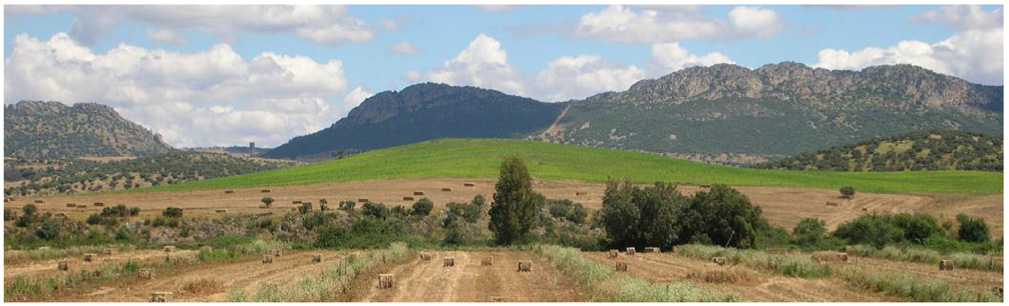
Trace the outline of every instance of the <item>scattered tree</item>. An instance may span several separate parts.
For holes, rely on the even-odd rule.
[[[495,242],[500,245],[506,245],[531,242],[530,235],[535,225],[541,209],[544,205],[542,197],[537,197],[532,189],[531,178],[525,165],[522,160],[516,157],[506,157],[501,165],[499,179],[495,186],[496,191],[491,204],[489,229],[494,233]]]

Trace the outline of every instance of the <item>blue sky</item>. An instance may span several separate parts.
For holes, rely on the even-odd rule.
[[[179,146],[229,145],[253,140],[273,147],[292,137],[326,127],[371,93],[402,88],[418,82],[430,81],[486,87],[548,101],[579,99],[604,90],[623,90],[639,79],[657,77],[691,66],[730,62],[753,68],[789,60],[830,69],[858,69],[877,64],[910,63],[985,84],[1002,85],[1002,7],[895,6],[852,8],[793,6],[705,6],[698,8],[611,7],[598,5],[520,6],[499,10],[457,5],[353,6],[310,15],[323,21],[310,25],[289,20],[256,22],[261,11],[251,10],[245,20],[227,20],[200,25],[167,7],[9,7],[5,5],[5,104],[24,99],[59,100],[65,102],[95,101],[112,105],[127,117],[162,133],[171,144]],[[276,88],[249,80],[283,76],[258,69],[256,58],[271,58],[287,73],[314,76],[327,82],[292,82]],[[232,53],[240,56],[234,67],[222,64],[217,70],[157,71],[164,76],[147,79],[153,68],[220,61]],[[107,84],[123,84],[131,90],[80,89],[94,84],[82,83],[81,79],[98,79]],[[121,58],[109,51],[128,50],[123,46],[141,48],[143,55]],[[64,69],[67,56],[74,58],[75,69],[45,76],[40,71]],[[391,46],[405,42],[412,46],[413,54],[392,53]],[[47,50],[53,54],[74,54],[50,59],[26,50]],[[210,118],[164,119],[165,111],[182,117],[215,114]],[[219,135],[201,135],[195,131],[207,128],[226,130]],[[281,62],[277,57],[306,59],[308,65]],[[307,32],[331,29],[325,38],[310,38]],[[231,49],[208,55],[210,49],[223,44]],[[259,129],[244,128],[253,122],[267,122]],[[167,38],[155,39],[151,31],[162,31]],[[188,7],[177,11],[204,11],[204,7]],[[595,23],[585,23],[585,15],[598,17]],[[145,60],[119,65],[125,58]],[[649,13],[656,16],[651,22],[642,22]],[[685,29],[679,34],[663,34],[674,29]],[[629,21],[618,18],[621,14],[634,17]],[[208,94],[226,85],[233,88]],[[326,69],[319,67],[332,62],[339,63]],[[38,83],[53,84],[54,88],[41,87]],[[248,75],[230,73],[249,70]]]

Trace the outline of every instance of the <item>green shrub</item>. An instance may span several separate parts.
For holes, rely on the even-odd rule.
[[[367,217],[358,220],[353,223],[349,230],[341,227],[332,226],[322,228],[316,235],[315,247],[324,248],[347,249],[382,248],[388,247],[391,243],[402,239],[403,234],[400,229],[393,226],[381,219],[371,217]]]
[[[1003,302],[1002,297],[990,292],[981,293],[968,290],[957,290],[948,280],[931,278],[917,279],[910,274],[887,272],[871,271],[861,268],[849,267],[841,270],[839,274],[841,278],[853,286],[876,292],[887,294],[918,302]]]
[[[565,219],[571,222],[578,224],[584,223],[588,213],[587,209],[580,203],[577,203],[567,199],[548,200],[548,206],[550,215],[555,218]]]
[[[960,227],[958,233],[958,238],[961,240],[974,243],[986,242],[990,240],[989,228],[983,218],[972,218],[964,214],[960,214],[956,217],[960,224]]]
[[[386,218],[389,214],[389,210],[384,204],[380,203],[374,203],[369,201],[362,205],[361,210],[363,215],[377,218],[382,219]]]
[[[183,210],[180,208],[172,207],[168,207],[163,210],[162,216],[166,217],[167,218],[181,218],[183,214]]]
[[[434,203],[430,199],[426,198],[422,198],[415,202],[412,206],[411,210],[411,214],[418,216],[428,216],[433,209]]]
[[[847,198],[853,198],[855,194],[855,189],[851,186],[847,186],[840,188],[839,192],[841,193],[842,197]]]

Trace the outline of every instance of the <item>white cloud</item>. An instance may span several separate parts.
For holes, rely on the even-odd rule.
[[[966,29],[942,41],[931,43],[914,40],[906,40],[889,47],[869,47],[855,51],[831,49],[821,50],[818,55],[818,62],[812,66],[833,69],[861,69],[869,66],[887,64],[914,64],[941,73],[956,76],[974,82],[999,85],[1003,84],[1003,29],[1001,25],[1001,9],[986,13],[963,7],[945,8],[935,11],[927,12],[921,17]],[[997,28],[991,22],[980,20],[964,21],[979,16],[999,15]]]
[[[408,81],[417,81],[421,79],[422,75],[420,71],[416,70],[408,70],[403,74],[402,79]]]
[[[403,25],[412,22],[412,18],[407,16],[405,17],[401,17],[394,19],[384,18],[379,20],[380,25],[387,30],[391,31],[395,31],[400,30]]]
[[[345,96],[344,101],[345,105],[344,106],[347,112],[355,107],[359,105],[366,99],[372,96],[373,94],[365,88],[361,86],[357,86],[349,93]]]
[[[390,47],[389,51],[396,54],[411,55],[420,53],[419,49],[414,46],[414,45],[407,41],[402,41]]]
[[[563,101],[578,98],[583,98],[605,91],[622,91],[627,89],[634,83],[644,78],[645,72],[635,66],[622,66],[618,64],[604,61],[599,55],[582,55],[575,57],[561,57],[549,63],[547,68],[536,75],[534,86],[535,90],[534,97],[546,101]]]
[[[717,52],[713,52],[703,55],[696,55],[692,54],[677,43],[663,43],[661,44],[653,44],[651,47],[652,54],[650,59],[652,66],[650,69],[652,75],[660,76],[686,68],[694,66],[709,66],[721,63],[734,63],[729,57]]]
[[[5,103],[12,103],[21,100],[54,100],[68,103],[93,101],[113,106],[126,117],[162,134],[167,142],[176,146],[200,146],[243,143],[251,140],[266,145],[278,145],[291,137],[316,131],[330,124],[346,114],[342,107],[331,107],[327,100],[331,101],[348,87],[340,61],[317,62],[308,57],[284,55],[266,52],[246,61],[226,44],[219,44],[202,51],[183,53],[121,44],[103,54],[96,54],[64,33],[58,33],[45,42],[22,33],[14,38],[11,54],[5,62]]]
[[[85,5],[83,6],[63,6],[57,7],[19,8],[11,12],[5,11],[5,14],[38,14],[67,9],[76,10],[77,16],[72,25],[72,34],[79,41],[89,44],[98,37],[108,34],[117,26],[125,22],[134,22],[171,30],[196,30],[215,35],[223,42],[233,41],[236,35],[242,33],[272,33],[287,32],[317,43],[328,45],[368,41],[374,37],[374,30],[358,18],[348,13],[346,6],[334,5],[142,5],[133,6],[113,5]]]
[[[481,33],[471,41],[466,49],[462,50],[454,59],[444,62],[442,67],[428,73],[428,80],[453,85],[469,85],[496,89],[511,94],[521,95],[525,93],[525,86],[520,73],[507,63],[507,52],[501,48],[501,43],[492,37]]]
[[[178,45],[184,45],[187,41],[185,37],[171,30],[165,29],[147,29],[147,37],[152,40],[163,43]]]
[[[962,30],[979,30],[999,28],[1003,28],[1003,11],[1001,8],[990,11],[984,11],[983,8],[977,5],[960,5],[956,6],[947,6],[934,10],[929,10],[919,15],[911,17],[911,21],[924,23],[941,24],[947,25]]]
[[[510,11],[516,7],[518,6],[516,5],[474,5],[478,8],[485,11],[492,12],[506,12]]]
[[[710,19],[706,17],[699,6],[643,6],[636,10],[626,6],[612,5],[600,11],[583,15],[574,31],[575,36],[625,43],[667,43],[690,39],[734,39],[754,36],[764,38],[774,35],[785,26],[777,12],[767,8],[742,6],[733,8],[728,15],[728,19]]]

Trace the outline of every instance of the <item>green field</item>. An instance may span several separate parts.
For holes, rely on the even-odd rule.
[[[853,186],[860,192],[896,193],[901,192],[934,192],[991,194],[1002,193],[1003,177],[1002,172],[960,171],[872,172],[795,171],[754,169],[706,164],[646,154],[614,150],[562,145],[536,141],[493,139],[443,139],[367,152],[341,159],[268,171],[181,184],[139,189],[132,192],[277,186],[378,179],[407,178],[437,178],[496,177],[501,157],[513,154],[524,159],[533,176],[540,179],[567,179],[602,182],[610,178],[628,177],[637,182],[650,182],[661,181],[690,184],[724,184],[740,186],[787,186],[837,189],[843,186]]]

